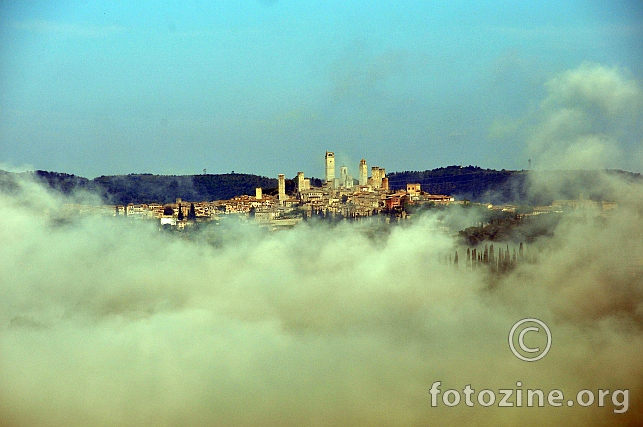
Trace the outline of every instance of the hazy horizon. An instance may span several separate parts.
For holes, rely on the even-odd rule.
[[[40,171],[76,175],[65,171],[43,170],[30,168],[23,165],[22,167],[4,164],[0,164],[0,171],[19,174]],[[499,169],[487,168],[476,165],[449,165],[445,166],[441,166],[431,169],[388,171],[385,174],[409,172],[422,172],[430,170],[453,167],[460,167],[464,168],[471,167],[479,167],[485,170],[494,170],[499,171],[504,170],[512,172],[527,172],[531,171],[527,169]],[[539,173],[556,172],[569,172],[592,171],[602,172],[615,171],[620,171],[635,174],[640,174],[642,173],[629,170],[610,168],[597,168],[595,169],[560,169],[542,170],[534,171]],[[87,176],[75,175],[82,178],[86,178],[91,180],[103,176],[147,175],[174,176],[184,176],[201,175],[204,173],[184,174],[158,174],[147,172],[130,172],[126,173],[111,175],[103,174],[95,176]],[[207,172],[208,175],[213,174],[242,174],[259,176],[272,179],[277,179],[277,176],[274,177],[256,174],[251,172],[245,172],[232,171],[228,172],[215,173]],[[319,176],[306,176],[310,178],[323,179],[323,173]],[[287,181],[296,179],[296,173],[293,177],[286,176]]]

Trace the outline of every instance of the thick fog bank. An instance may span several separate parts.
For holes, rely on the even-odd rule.
[[[272,425],[277,426],[540,425],[637,425],[642,418],[643,288],[641,265],[643,250],[642,191],[629,187],[615,212],[574,212],[560,221],[552,237],[542,238],[527,249],[538,254],[537,263],[524,263],[501,277],[491,277],[484,268],[467,269],[461,257],[459,268],[443,263],[443,255],[460,247],[430,212],[374,238],[363,223],[327,227],[320,223],[268,234],[248,224],[231,229],[221,245],[209,245],[206,238],[184,239],[176,234],[158,232],[156,225],[87,217],[67,222],[53,221],[64,199],[30,183],[20,183],[22,191],[0,197],[0,426]],[[509,389],[526,389],[563,390],[566,402],[582,389],[630,390],[626,408],[621,394],[616,405],[608,394],[604,406],[542,407],[488,407],[466,405],[462,391],[467,384],[478,391]],[[511,353],[506,339],[513,324],[524,317],[538,317],[548,325],[554,337],[549,355],[536,362],[522,362]],[[461,404],[448,408],[441,399],[447,389],[460,390]],[[437,408],[431,405],[430,387],[441,380]]]

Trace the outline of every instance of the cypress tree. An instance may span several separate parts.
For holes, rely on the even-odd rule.
[[[499,248],[498,252],[498,256],[497,269],[499,272],[504,270],[503,269],[504,264],[503,249],[501,248]]]

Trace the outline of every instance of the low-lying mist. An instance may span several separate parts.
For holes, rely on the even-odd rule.
[[[445,234],[443,215],[464,216],[462,209],[428,212],[373,238],[369,223],[344,223],[331,227],[321,223],[302,223],[292,229],[268,233],[247,222],[226,228],[226,237],[211,245],[207,236],[186,239],[175,233],[161,233],[154,222],[128,222],[112,218],[82,217],[63,222],[54,221],[66,199],[30,182],[20,182],[20,190],[0,197],[0,426],[164,426],[177,425],[264,426],[553,425],[583,426],[638,425],[643,417],[643,220],[643,190],[624,183],[616,211],[570,211],[557,225],[552,236],[540,238],[527,247],[538,261],[522,263],[506,274],[494,276],[485,268],[467,268],[456,230]],[[521,407],[444,406],[432,407],[428,390],[438,380],[443,390],[484,389],[500,389],[561,389],[571,399],[581,389],[629,390],[628,406],[615,406],[608,395],[605,406]],[[511,353],[506,339],[513,324],[526,316],[542,319],[552,331],[553,343],[549,354],[538,362],[522,362]],[[459,267],[444,262],[444,253],[460,252]],[[470,223],[474,217],[449,218],[450,223]]]

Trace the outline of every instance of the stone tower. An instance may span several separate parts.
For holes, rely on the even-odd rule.
[[[348,187],[348,170],[347,166],[341,166],[340,169],[340,186],[343,187]]]
[[[332,183],[335,178],[335,160],[334,153],[332,152],[328,152],[327,150],[325,157],[325,162],[326,166],[325,170],[326,174],[326,182],[328,183]]]
[[[286,199],[285,188],[285,175],[283,174],[279,174],[278,177],[278,197],[279,201],[282,201]]]
[[[367,165],[365,159],[360,160],[359,169],[359,184],[360,186],[367,185],[368,179],[368,172]]]
[[[297,191],[300,192],[305,189],[304,186],[305,185],[304,183],[305,181],[304,172],[298,172],[297,175]]]

